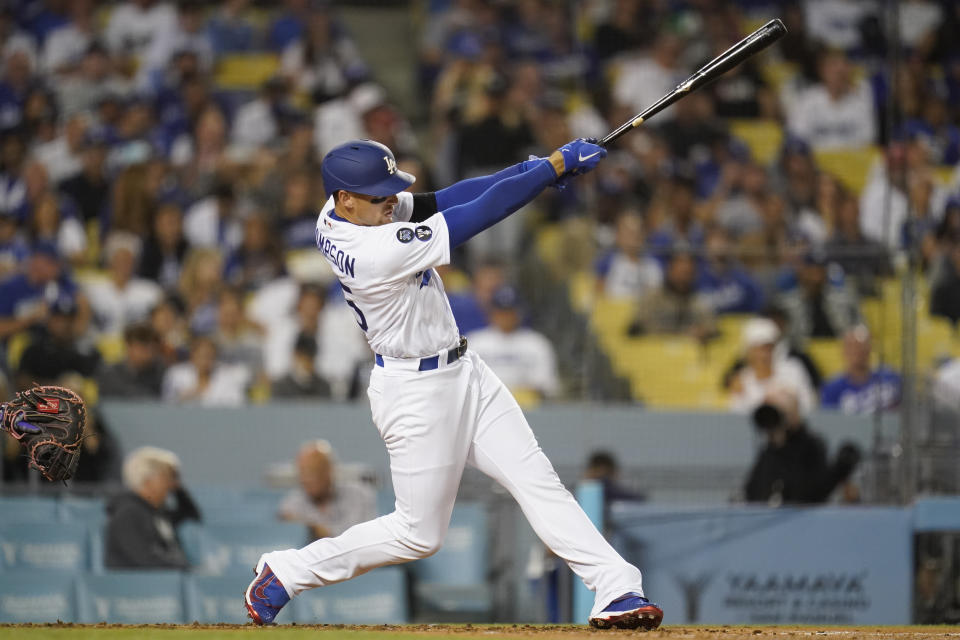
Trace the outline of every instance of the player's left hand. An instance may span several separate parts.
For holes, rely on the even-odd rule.
[[[86,410],[82,399],[74,392],[66,388],[53,386],[39,386],[17,393],[15,399],[0,406],[0,430],[5,431],[17,440],[26,453],[32,467],[38,469],[49,481],[65,481],[72,477],[77,468],[84,431]]]
[[[550,160],[559,176],[578,175],[586,173],[594,169],[607,154],[607,150],[596,144],[597,140],[579,138],[562,146],[550,156]]]

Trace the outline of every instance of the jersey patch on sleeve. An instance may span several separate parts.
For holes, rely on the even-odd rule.
[[[407,227],[402,227],[397,231],[396,236],[399,242],[404,243],[408,243],[412,241],[414,236],[414,230]]]
[[[420,225],[415,228],[415,234],[418,240],[426,242],[432,238],[433,232],[431,228],[425,225]]]

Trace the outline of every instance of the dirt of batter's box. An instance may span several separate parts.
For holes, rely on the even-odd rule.
[[[954,626],[841,627],[733,626],[720,625],[696,627],[686,626],[666,626],[654,631],[646,632],[638,630],[598,630],[582,625],[475,624],[344,625],[340,624],[300,625],[295,624],[273,627],[277,632],[286,629],[306,630],[332,634],[352,631],[369,633],[382,632],[385,638],[395,635],[431,637],[437,635],[494,638],[521,638],[534,636],[542,640],[557,638],[564,640],[600,640],[604,637],[642,636],[651,640],[661,639],[676,640],[757,640],[757,638],[778,636],[783,640],[861,640],[889,640],[905,638],[909,640],[932,640],[938,638],[960,640],[960,627]],[[0,625],[0,631],[10,628],[135,629],[182,631],[192,630],[253,631],[259,629],[253,625],[205,624],[169,625],[161,624],[145,625],[49,623],[41,624]]]

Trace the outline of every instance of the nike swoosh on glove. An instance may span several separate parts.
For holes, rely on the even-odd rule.
[[[607,149],[597,145],[595,139],[587,139],[579,138],[562,146],[558,151],[562,154],[564,163],[564,174],[579,175],[586,173],[594,169],[607,154]]]

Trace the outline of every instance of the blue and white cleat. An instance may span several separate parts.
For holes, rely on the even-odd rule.
[[[661,623],[663,616],[662,609],[639,594],[631,592],[616,599],[597,615],[589,619],[590,626],[600,629],[616,628],[621,629],[641,629],[647,631],[656,629]]]
[[[245,593],[245,603],[249,616],[256,625],[270,625],[283,607],[289,602],[290,598],[282,584],[267,564],[263,563],[254,573],[258,574],[248,587]]]

